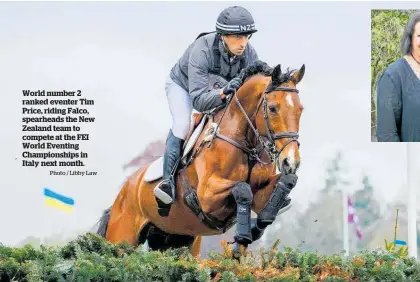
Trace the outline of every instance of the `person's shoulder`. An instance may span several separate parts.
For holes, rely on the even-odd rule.
[[[194,45],[200,46],[204,46],[208,47],[212,46],[213,43],[215,39],[216,33],[214,32],[212,32],[201,36],[195,40]]]
[[[385,74],[392,77],[400,76],[402,70],[404,70],[405,66],[404,67],[405,62],[405,58],[402,57],[388,65],[389,66],[385,69],[384,74]]]
[[[248,43],[247,46],[248,53],[256,53],[256,50],[254,46],[250,43]]]
[[[379,78],[377,83],[378,87],[382,85],[389,85],[391,84],[398,89],[400,89],[402,84],[402,82],[406,76],[406,68],[405,63],[406,65],[405,59],[403,56],[395,61],[388,65],[388,66],[383,72]]]
[[[203,35],[195,40],[190,46],[189,55],[189,60],[190,62],[194,62],[195,65],[199,65],[203,66],[207,64],[210,64],[211,60],[211,51],[213,43],[215,39],[215,33],[208,33],[210,34]]]
[[[212,47],[212,45],[215,39],[215,33],[210,33],[201,36],[194,41],[190,46],[191,52],[190,50],[190,54],[193,56],[197,56],[197,54],[208,56],[209,51]]]

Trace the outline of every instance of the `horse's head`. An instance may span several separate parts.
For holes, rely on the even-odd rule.
[[[296,87],[303,77],[305,72],[305,65],[302,65],[299,71],[288,71],[282,73],[280,64],[273,69],[271,77],[271,81],[266,88],[258,105],[255,120],[257,129],[260,134],[267,138],[264,146],[273,161],[275,161],[280,171],[287,173],[295,173],[299,166],[300,162],[298,135],[300,118],[303,108],[298,95],[299,92]]]

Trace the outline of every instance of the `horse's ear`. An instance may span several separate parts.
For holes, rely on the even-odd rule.
[[[275,80],[279,78],[281,74],[281,64],[278,64],[274,69],[272,73],[272,80]]]
[[[294,80],[296,85],[300,82],[304,75],[305,71],[305,64],[303,64],[299,71],[294,73],[293,76],[293,80]]]

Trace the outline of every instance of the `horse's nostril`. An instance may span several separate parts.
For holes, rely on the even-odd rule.
[[[283,167],[289,167],[290,166],[289,159],[287,158],[285,158],[282,163]]]

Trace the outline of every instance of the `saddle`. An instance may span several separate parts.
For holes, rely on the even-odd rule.
[[[193,113],[192,119],[190,125],[189,131],[186,137],[186,142],[184,143],[184,147],[185,149],[186,145],[188,142],[194,131],[200,123],[204,116],[204,114],[202,113]]]
[[[194,113],[192,117],[188,134],[184,143],[181,161],[185,166],[188,156],[191,150],[194,146],[198,138],[202,132],[208,118],[210,117],[211,113]],[[145,182],[153,182],[162,178],[163,174],[163,155],[150,164],[145,173],[144,178]]]

